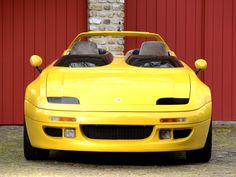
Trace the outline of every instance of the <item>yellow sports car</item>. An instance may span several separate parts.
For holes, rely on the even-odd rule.
[[[24,144],[24,150],[25,158],[29,160],[44,159],[48,157],[50,150],[86,151],[107,152],[157,152],[186,151],[186,160],[197,162],[206,162],[210,160],[211,156],[212,136],[211,123],[212,105],[210,89],[197,77],[197,73],[206,68],[207,64],[205,60],[199,59],[195,61],[196,71],[191,70],[184,62],[177,58],[175,54],[158,34],[146,32],[120,31],[93,31],[79,34],[60,58],[53,62],[42,71],[40,67],[42,60],[39,56],[33,55],[30,59],[31,65],[41,72],[38,78],[27,86],[24,103],[25,107]],[[89,38],[95,36],[132,37],[145,37],[147,40],[141,44],[140,48],[130,49],[125,56],[114,56],[108,51],[99,48]]]

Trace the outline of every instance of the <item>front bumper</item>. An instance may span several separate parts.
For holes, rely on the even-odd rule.
[[[207,136],[211,120],[211,103],[209,103],[197,110],[185,112],[164,112],[160,113],[156,112],[73,112],[46,110],[35,107],[29,102],[25,101],[25,121],[30,141],[33,147],[56,150],[90,151],[105,152],[154,152],[177,151],[184,151],[188,150],[199,149],[204,146]],[[85,136],[81,130],[79,125],[153,125],[154,127],[152,133],[148,138],[137,140],[105,140],[91,139]],[[74,138],[56,137],[48,136],[43,129],[44,126],[49,127],[67,128],[76,128],[76,137]],[[190,135],[184,138],[176,139],[159,139],[159,129],[169,129],[173,130],[178,129],[192,129]],[[61,122],[49,120],[49,116],[73,117],[77,118],[76,122]],[[178,118],[183,117],[187,118],[187,122],[171,123],[161,123],[159,118]]]

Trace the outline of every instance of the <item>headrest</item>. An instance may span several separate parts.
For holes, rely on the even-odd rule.
[[[98,48],[99,54],[103,55],[107,53],[108,52],[104,49],[100,48]]]
[[[96,43],[89,41],[77,41],[73,46],[70,52],[71,55],[78,55],[83,54],[81,55],[85,54],[83,55],[95,54],[99,54],[99,53]]]
[[[168,56],[168,52],[163,42],[159,41],[145,41],[147,42],[143,42],[140,49],[139,55],[147,55],[164,56]]]
[[[133,55],[139,55],[140,49],[138,47],[136,50],[135,48],[132,52]]]

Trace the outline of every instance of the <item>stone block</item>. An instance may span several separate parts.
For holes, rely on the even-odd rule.
[[[103,22],[103,24],[107,24],[106,25],[111,23],[111,20],[109,19],[104,19]]]
[[[91,4],[93,3],[89,4],[88,8],[89,6],[89,10],[94,10],[99,11],[103,10],[103,8],[102,4],[95,4],[97,3],[93,4]]]
[[[89,23],[92,24],[101,24],[102,20],[101,18],[97,17],[90,17],[89,19]]]
[[[111,10],[111,5],[107,4],[103,6],[104,10]]]

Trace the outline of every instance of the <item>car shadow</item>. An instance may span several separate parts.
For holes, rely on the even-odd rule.
[[[185,153],[183,152],[179,152],[157,153],[118,153],[90,152],[85,152],[65,151],[51,151],[50,154],[49,160],[53,160],[62,162],[66,162],[81,163],[85,164],[106,165],[143,165],[141,166],[150,165],[170,165],[172,166],[186,164]]]

